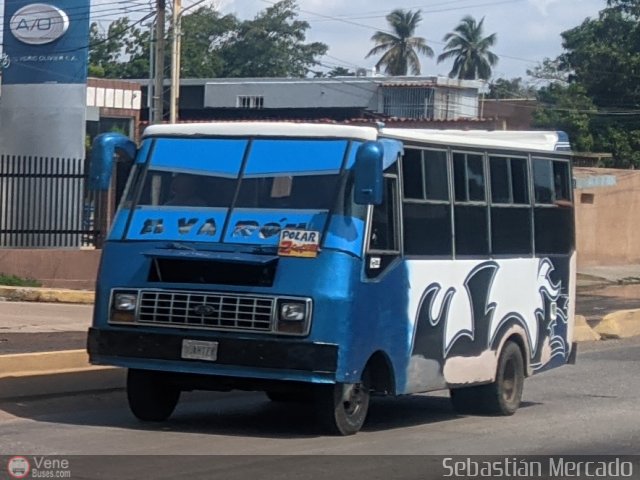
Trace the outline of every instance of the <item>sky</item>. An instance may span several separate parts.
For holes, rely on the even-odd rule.
[[[435,59],[443,50],[445,34],[453,30],[464,15],[470,15],[479,20],[484,17],[484,34],[497,33],[497,42],[491,50],[501,58],[493,70],[493,79],[521,77],[527,83],[526,71],[533,68],[546,58],[556,58],[562,51],[560,33],[579,25],[588,17],[595,18],[606,5],[605,0],[297,0],[299,19],[308,21],[307,42],[323,42],[329,46],[328,54],[321,59],[321,69],[328,71],[338,66],[354,70],[361,67],[371,71],[379,57],[364,58],[374,44],[370,38],[376,31],[389,29],[385,16],[394,9],[421,10],[423,19],[415,33],[424,38],[435,53],[434,59],[421,57],[422,76],[447,76],[451,68],[451,62],[437,63]],[[117,17],[127,15],[133,19],[138,19],[153,9],[156,0],[92,0],[92,20],[98,20],[103,30]],[[242,20],[250,19],[273,4],[276,0],[203,0],[213,5],[223,14],[232,13]],[[188,7],[201,0],[182,0],[183,6]],[[0,16],[3,10],[5,0],[0,0]],[[169,6],[173,0],[167,0]]]
[[[526,71],[533,68],[545,58],[556,58],[562,51],[562,40],[559,33],[579,25],[588,17],[595,18],[606,5],[607,0],[298,0],[299,19],[309,21],[310,27],[307,33],[307,41],[323,42],[329,46],[328,54],[321,61],[328,70],[338,65],[352,70],[359,67],[372,69],[379,57],[364,58],[374,44],[370,38],[375,31],[389,29],[385,17],[391,11],[398,8],[422,11],[423,20],[416,30],[416,35],[425,38],[435,53],[434,59],[421,57],[422,75],[429,76],[441,75],[447,76],[451,68],[451,62],[437,63],[435,59],[443,50],[445,34],[453,30],[465,15],[470,15],[479,20],[485,16],[484,29],[485,36],[496,32],[497,41],[492,50],[501,58],[493,70],[493,79],[520,77],[526,81]],[[272,4],[274,0],[217,0],[215,4],[223,14],[233,13],[242,19],[249,19]]]

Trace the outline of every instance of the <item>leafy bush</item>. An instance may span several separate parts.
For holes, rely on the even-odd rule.
[[[23,278],[13,275],[7,275],[0,272],[0,285],[7,286],[35,287],[39,287],[43,285],[36,280],[29,278]]]

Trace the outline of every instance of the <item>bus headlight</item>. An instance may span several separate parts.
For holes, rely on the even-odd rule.
[[[114,309],[118,311],[135,311],[137,304],[137,294],[127,293],[116,293],[114,297]]]
[[[308,333],[308,329],[310,313],[310,301],[306,300],[296,300],[282,299],[278,302],[277,317],[277,332],[281,333],[299,335],[304,335]]]
[[[289,321],[303,321],[306,316],[306,307],[305,303],[297,302],[284,302],[280,304],[280,320]]]
[[[109,321],[113,323],[131,323],[135,322],[135,312],[137,307],[138,297],[137,292],[132,292],[114,292],[112,299],[110,319]]]

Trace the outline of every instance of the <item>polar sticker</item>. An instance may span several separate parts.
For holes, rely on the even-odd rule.
[[[281,232],[278,250],[278,255],[283,256],[305,257],[312,258],[317,256],[319,245],[320,233],[316,231],[298,230],[286,229]]]

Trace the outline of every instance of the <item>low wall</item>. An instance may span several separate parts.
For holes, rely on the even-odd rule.
[[[34,249],[0,249],[0,273],[7,275],[14,275],[24,278],[32,278],[38,280],[45,287],[94,290],[95,286],[95,280],[100,258],[101,250]]]
[[[576,233],[578,257],[578,267],[585,266],[635,264],[640,263],[640,171],[597,168],[574,168],[574,176],[576,180],[575,200],[576,206]]]

